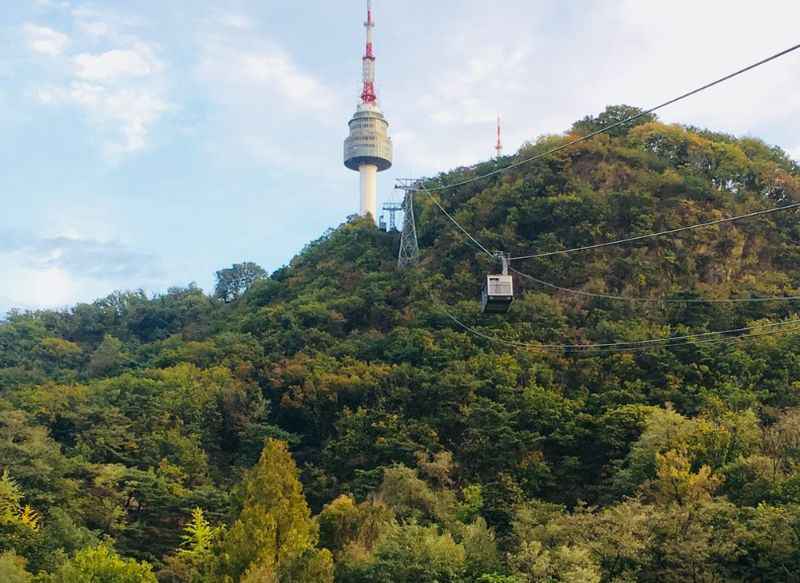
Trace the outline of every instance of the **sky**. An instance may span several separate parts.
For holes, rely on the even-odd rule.
[[[0,20],[0,314],[11,308],[63,307],[104,296],[116,290],[141,289],[154,293],[193,282],[211,291],[215,271],[242,261],[255,261],[271,271],[287,263],[305,245],[358,210],[358,175],[342,166],[342,142],[359,97],[366,0],[231,0],[224,2],[201,0],[4,0]],[[375,0],[378,93],[395,145],[395,166],[378,177],[382,200],[400,200],[393,188],[394,178],[423,176],[488,159],[493,153],[496,115],[503,115],[506,154],[541,135],[564,132],[576,120],[616,103],[649,107],[799,42],[800,3],[795,0],[674,0],[668,3],[644,0]],[[800,51],[660,113],[662,121],[691,124],[739,135],[757,136],[800,159]]]

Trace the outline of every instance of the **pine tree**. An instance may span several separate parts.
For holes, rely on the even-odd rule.
[[[0,523],[9,523],[14,522],[18,519],[22,509],[21,502],[23,495],[18,485],[11,477],[6,469],[0,477]]]
[[[246,580],[252,580],[254,571],[276,573],[290,570],[293,564],[317,544],[317,530],[313,521],[298,478],[298,471],[285,443],[274,439],[268,439],[259,461],[246,477],[243,485],[244,503],[239,517],[230,530],[224,541],[224,552],[227,575],[238,581],[247,572]]]
[[[179,555],[193,558],[202,559],[210,555],[213,547],[220,533],[220,529],[211,525],[205,517],[204,511],[200,508],[195,508],[192,513],[192,520],[185,528],[185,532],[182,537],[183,541],[183,548],[179,551]]]
[[[219,565],[217,558],[218,545],[223,531],[222,527],[214,526],[206,519],[204,511],[200,508],[195,508],[192,513],[192,519],[184,528],[181,547],[178,551],[165,559],[165,566],[159,573],[159,579],[167,581],[176,581],[196,583],[203,583],[217,581],[216,572]]]

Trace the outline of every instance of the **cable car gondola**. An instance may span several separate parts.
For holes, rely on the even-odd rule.
[[[503,253],[497,253],[498,257],[501,259],[503,266],[502,274],[492,274],[487,276],[484,282],[481,301],[481,309],[482,313],[507,313],[509,310],[514,298],[513,280],[511,275],[508,272],[508,256]]]

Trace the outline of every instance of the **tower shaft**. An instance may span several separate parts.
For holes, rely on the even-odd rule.
[[[370,215],[374,221],[377,217],[377,177],[378,167],[373,164],[364,164],[359,167],[360,177],[360,190],[361,194],[360,203],[360,215],[365,216]]]

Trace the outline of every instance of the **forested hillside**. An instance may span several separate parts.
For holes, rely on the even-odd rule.
[[[800,227],[794,210],[591,251],[514,262],[515,268],[558,289],[515,275],[517,299],[507,316],[483,316],[479,309],[481,278],[496,268],[422,193],[416,195],[416,213],[422,257],[418,268],[396,270],[398,237],[356,217],[309,245],[287,266],[268,276],[252,263],[221,271],[214,297],[190,285],[157,297],[127,291],[69,310],[11,314],[0,328],[0,582],[221,582],[472,583],[800,581],[800,336],[800,301],[717,301],[800,295]],[[785,153],[762,142],[648,120],[500,174],[439,193],[435,189],[504,167],[628,115],[629,108],[618,107],[578,122],[566,135],[541,138],[511,157],[440,175],[424,183],[443,206],[485,246],[519,255],[563,249],[685,226],[800,201],[800,169]],[[541,345],[628,343],[745,328],[751,331],[598,351],[546,348]]]

